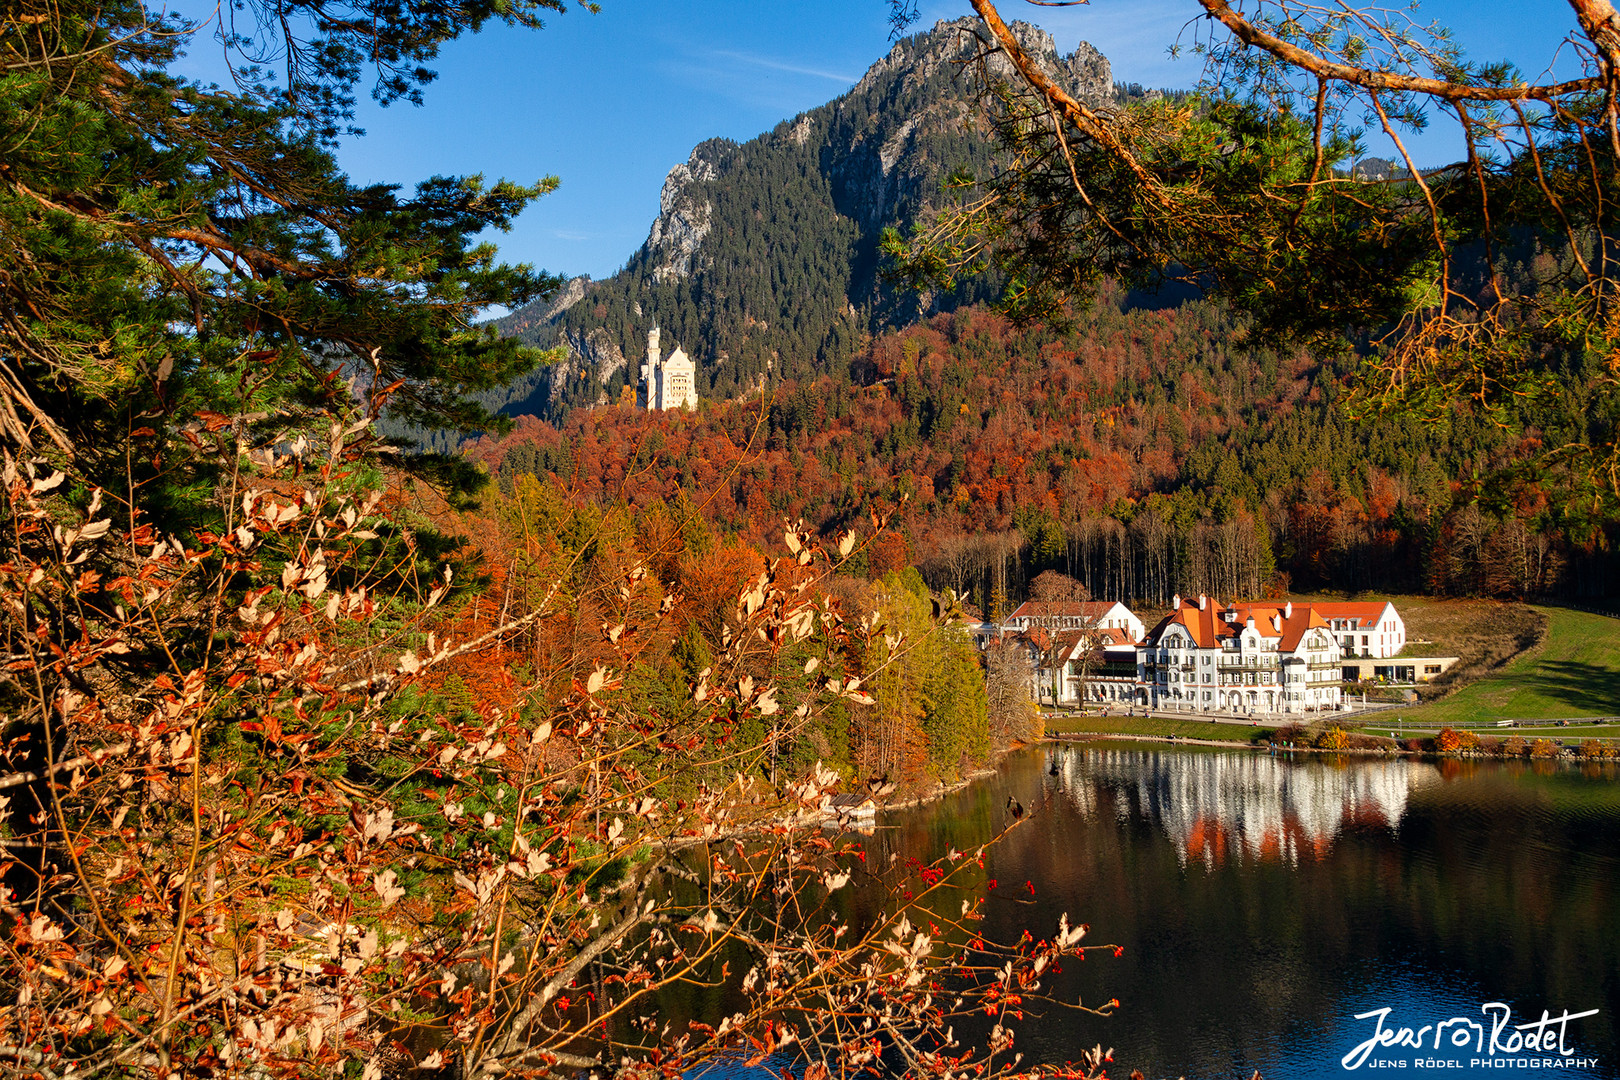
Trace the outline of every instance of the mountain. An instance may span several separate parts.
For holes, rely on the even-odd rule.
[[[744,144],[718,138],[704,142],[668,173],[648,239],[617,274],[605,280],[574,279],[557,298],[518,310],[498,322],[500,330],[540,346],[566,346],[566,359],[515,383],[485,402],[510,414],[558,418],[571,407],[611,403],[633,393],[649,327],[657,321],[667,347],[678,344],[697,362],[700,395],[707,400],[743,396],[768,375],[796,380],[847,364],[872,336],[992,296],[995,283],[979,279],[948,295],[919,295],[887,286],[880,275],[879,238],[886,227],[904,228],[943,194],[946,176],[960,168],[982,173],[992,166],[994,152],[979,90],[1009,74],[1006,58],[980,31],[978,21],[967,17],[902,40],[846,94]],[[1087,42],[1061,57],[1046,30],[1016,22],[1019,41],[1084,100],[1103,106],[1116,96],[1109,62]]]

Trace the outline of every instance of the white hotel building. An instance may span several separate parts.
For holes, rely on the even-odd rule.
[[[1340,640],[1317,604],[1246,604],[1225,608],[1201,595],[1196,604],[1176,598],[1172,612],[1150,631],[1136,649],[1140,672],[1137,703],[1157,709],[1298,714],[1338,711],[1343,702]]]

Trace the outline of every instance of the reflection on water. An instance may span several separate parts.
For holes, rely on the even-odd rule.
[[[1207,871],[1233,858],[1296,862],[1301,858],[1319,859],[1327,855],[1336,836],[1345,828],[1374,825],[1397,827],[1415,788],[1439,782],[1440,773],[1431,763],[1402,760],[1383,761],[1352,768],[1301,768],[1297,763],[1275,756],[1225,752],[1176,755],[1135,750],[1102,750],[1056,754],[1062,793],[1083,815],[1097,805],[1099,789],[1110,789],[1116,813],[1130,813],[1133,806],[1165,831],[1183,863],[1200,859]],[[1127,787],[1135,798],[1122,797]]]
[[[997,936],[1051,927],[1063,911],[1093,927],[1088,941],[1123,945],[1121,958],[1071,963],[1047,985],[1056,999],[1094,1004],[1118,997],[1122,1007],[1109,1019],[1059,1007],[1024,1023],[1018,1047],[1036,1060],[1065,1062],[1097,1043],[1115,1047],[1117,1062],[1153,1077],[1248,1077],[1256,1068],[1270,1079],[1363,1076],[1343,1069],[1341,1058],[1376,1029],[1356,1014],[1388,1008],[1389,1023],[1418,1027],[1465,1015],[1478,1021],[1483,1003],[1500,1001],[1514,1010],[1514,1025],[1567,1011],[1601,1010],[1568,1026],[1580,1068],[1562,1067],[1559,1075],[1620,1077],[1614,1014],[1620,1003],[1620,777],[1574,767],[1286,757],[1252,753],[1071,747],[1016,755],[994,777],[937,804],[890,816],[875,844],[918,857],[981,843],[1009,823],[1004,807],[1009,793],[1032,810],[1031,819],[988,853],[987,875],[997,880],[984,929]],[[1413,1076],[1425,1058],[1410,1048],[1385,1048],[1373,1060],[1405,1062],[1380,1069]],[[1502,1069],[1469,1069],[1466,1059],[1444,1075],[1498,1075]]]

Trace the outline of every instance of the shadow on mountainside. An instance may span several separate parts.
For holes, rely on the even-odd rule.
[[[1571,716],[1581,714],[1620,715],[1620,670],[1579,661],[1555,660],[1541,663],[1535,671],[1516,681],[1539,696],[1568,706]]]

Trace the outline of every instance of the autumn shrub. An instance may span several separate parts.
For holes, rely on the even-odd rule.
[[[1435,748],[1438,752],[1447,753],[1477,751],[1480,746],[1480,737],[1471,731],[1448,728],[1442,728],[1434,740]]]
[[[1529,749],[1529,745],[1524,738],[1514,735],[1505,739],[1502,745],[1502,753],[1508,757],[1520,757],[1525,756]]]
[[[1543,759],[1557,757],[1560,749],[1550,740],[1543,738],[1537,738],[1530,748],[1530,757]]]
[[[1494,736],[1484,736],[1479,739],[1478,749],[1481,753],[1493,756],[1503,756],[1503,743],[1501,739]]]
[[[1581,743],[1580,754],[1585,759],[1600,759],[1608,756],[1607,748],[1598,739],[1588,738]]]
[[[1330,725],[1316,735],[1314,745],[1319,749],[1337,751],[1346,749],[1349,744],[1349,739],[1345,731],[1337,725]]]

